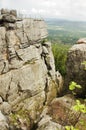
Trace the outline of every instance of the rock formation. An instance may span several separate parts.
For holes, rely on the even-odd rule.
[[[66,66],[67,70],[67,74],[65,82],[66,83],[65,88],[66,86],[66,92],[68,89],[68,87],[71,81],[75,81],[76,83],[81,85],[82,87],[82,89],[76,89],[75,91],[77,95],[81,97],[85,97],[86,95],[86,68],[85,70],[86,66],[84,62],[86,61],[86,44],[80,44],[78,45],[79,44],[75,45],[69,50],[67,58],[67,68]]]
[[[53,55],[51,49],[51,43],[46,41],[45,39],[48,35],[45,22],[43,20],[33,19],[23,19],[17,18],[17,12],[14,10],[9,11],[9,10],[2,9],[1,11],[0,20],[0,109],[3,114],[8,116],[9,119],[11,123],[10,128],[11,129],[19,127],[19,124],[15,125],[15,122],[18,120],[21,125],[21,129],[23,130],[24,129],[22,128],[27,126],[28,130],[31,129],[32,125],[39,119],[39,116],[42,111],[44,104],[48,104],[56,97],[57,93],[58,86],[56,82],[55,71],[54,60]],[[23,114],[25,117],[25,112],[27,113],[26,115],[28,115],[28,119],[24,121],[22,118]],[[15,115],[17,117],[14,119]],[[26,123],[26,126],[23,125]]]
[[[63,80],[61,75],[59,72],[55,72],[54,60],[51,47],[51,43],[45,40],[48,35],[45,22],[42,20],[28,18],[26,19],[21,19],[17,17],[17,13],[14,9],[10,11],[2,8],[0,18],[0,130],[65,130],[65,125],[75,125],[80,126],[80,121],[77,120],[77,118],[82,120],[84,115],[80,116],[79,115],[81,113],[77,113],[72,110],[72,103],[75,103],[75,99],[68,95],[64,96],[65,97],[56,98],[59,93],[60,96],[63,88]],[[81,65],[81,61],[85,60],[86,49],[83,43],[82,45],[82,49],[73,49],[77,47],[71,48],[71,57],[69,52],[70,61],[75,55],[75,61],[69,63],[73,63],[74,67],[70,70],[69,78],[71,79],[72,72],[75,68],[77,64],[75,63],[78,58],[79,67],[78,65],[76,71],[81,70],[80,73],[79,79],[80,77],[84,78],[84,65]],[[83,59],[79,58],[83,55]],[[74,52],[72,56],[72,49]],[[74,119],[67,117],[72,117],[71,114]],[[86,121],[86,117],[84,116],[84,117]],[[83,72],[81,69],[83,68]],[[69,116],[69,112],[71,115]],[[84,128],[83,126],[83,130],[85,130]]]

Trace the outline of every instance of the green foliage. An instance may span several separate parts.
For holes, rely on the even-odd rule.
[[[67,57],[67,53],[69,49],[71,46],[70,45],[60,44],[55,43],[55,45],[53,42],[52,46],[52,50],[54,55],[55,63],[56,72],[58,69],[62,75],[65,76],[66,72],[66,65],[65,65]]]
[[[77,111],[84,113],[86,113],[86,108],[85,104],[81,104],[80,100],[76,100],[76,105],[74,106],[73,107],[74,110]],[[69,86],[69,90],[73,91],[74,90],[77,88],[80,89],[82,88],[81,85],[79,85],[75,82],[73,80]]]
[[[67,21],[63,20],[49,19],[48,21],[47,19],[48,28],[49,38],[52,42],[70,44],[75,44],[77,40],[81,37],[86,37],[86,22],[81,22]]]
[[[68,130],[80,130],[76,128],[75,128],[72,126],[65,126],[65,129]]]
[[[80,104],[82,103],[78,100],[76,100],[76,105],[74,106],[73,107],[74,110],[77,111],[84,113],[86,113],[86,108],[85,104]]]
[[[75,88],[81,89],[82,88],[81,85],[79,85],[75,82],[73,80],[69,86],[69,90],[73,91],[74,89],[75,91]]]
[[[81,113],[86,114],[86,105],[81,103],[80,100],[76,100],[76,104],[72,107],[73,109],[74,110]],[[75,82],[73,80],[69,86],[69,91],[70,89],[73,93],[73,90],[77,89],[75,88],[81,89],[82,87]],[[78,129],[73,126],[65,126],[65,129],[68,130],[80,130]],[[80,123],[81,125],[85,126],[85,124],[84,120],[81,120]],[[86,65],[86,62],[85,63]]]

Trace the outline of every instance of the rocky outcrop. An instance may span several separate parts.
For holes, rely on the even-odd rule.
[[[80,45],[75,45],[69,50],[67,58],[67,68],[66,66],[67,70],[67,74],[65,82],[66,83],[65,87],[66,85],[66,92],[68,89],[68,87],[71,81],[75,81],[76,83],[81,85],[83,87],[80,89],[76,89],[75,91],[76,95],[80,96],[81,97],[85,97],[86,95],[86,63],[85,65],[86,57],[86,44],[78,44]]]
[[[86,44],[86,38],[81,38],[75,43],[80,44]]]
[[[65,130],[65,125],[75,125],[78,129],[80,126],[80,120],[86,120],[86,117],[82,115],[82,114],[71,109],[73,104],[75,104],[75,100],[72,96],[68,95],[56,99],[57,95],[61,96],[63,89],[63,79],[60,73],[55,71],[54,59],[52,53],[51,42],[46,41],[47,35],[46,23],[42,20],[34,19],[21,19],[17,17],[17,12],[14,10],[10,10],[12,11],[2,9],[0,17],[0,130]],[[79,79],[81,75],[84,82],[85,77],[84,76],[85,72],[84,68],[84,64],[80,64],[85,60],[85,53],[86,47],[83,43],[79,48],[77,44],[70,50],[68,56],[69,56],[68,61],[72,61],[67,64],[67,67],[71,67],[70,71],[67,68],[68,80],[69,82],[73,73],[75,74],[73,69],[75,69],[76,74],[80,74]],[[81,55],[84,58],[80,58]],[[85,128],[83,125],[83,130]],[[68,71],[70,72],[69,75]],[[85,86],[82,87],[85,88]],[[72,63],[72,68],[71,66]]]
[[[8,121],[11,130],[16,129],[26,130],[30,130],[33,127],[34,123],[38,122],[39,118],[44,106],[49,104],[57,95],[58,84],[56,82],[54,60],[51,48],[51,44],[50,42],[46,42],[45,38],[47,37],[47,31],[45,22],[43,20],[31,19],[21,19],[17,18],[17,13],[14,9],[10,11],[2,9],[1,11],[0,20],[0,109],[3,114],[8,118],[9,122]]]

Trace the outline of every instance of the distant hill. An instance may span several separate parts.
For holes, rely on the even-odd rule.
[[[50,18],[52,19],[48,19],[44,20],[47,22],[48,27],[49,39],[53,42],[57,42],[67,44],[75,44],[78,39],[84,37],[86,37],[86,22],[78,21],[70,21],[58,19],[54,19]]]

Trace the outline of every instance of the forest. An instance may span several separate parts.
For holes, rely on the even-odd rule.
[[[49,41],[50,39],[52,43],[59,43],[68,44],[72,44],[72,45],[76,43],[77,40],[81,38],[86,37],[86,22],[78,21],[69,21],[65,20],[53,19],[46,19],[47,25],[49,35],[48,39],[49,37]]]

